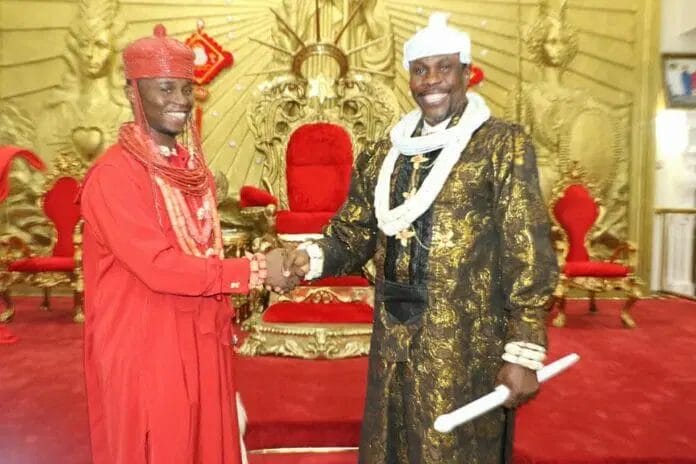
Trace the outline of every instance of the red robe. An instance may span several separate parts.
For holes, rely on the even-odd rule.
[[[230,345],[232,308],[224,294],[248,292],[249,260],[201,258],[184,254],[179,248],[158,189],[145,168],[118,145],[113,145],[97,162],[86,179],[81,200],[85,223],[83,245],[86,320],[85,325],[85,368],[93,460],[93,464],[238,464],[241,459],[232,365],[233,351]]]

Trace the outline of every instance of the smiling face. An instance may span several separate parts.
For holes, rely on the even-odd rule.
[[[469,81],[469,66],[460,64],[459,54],[448,54],[421,58],[410,62],[409,70],[410,76],[410,89],[413,97],[423,113],[425,121],[432,126],[439,123],[464,109],[467,101],[466,92]]]
[[[138,80],[137,84],[142,103],[143,111],[155,142],[161,145],[173,146],[176,136],[182,133],[193,108],[193,82],[187,79],[177,78],[153,78]],[[130,84],[127,89],[129,100],[133,103],[135,97]]]

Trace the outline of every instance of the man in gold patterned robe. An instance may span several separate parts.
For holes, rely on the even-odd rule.
[[[330,222],[323,240],[303,244],[288,258],[287,267],[307,279],[354,272],[373,257],[377,269],[374,329],[371,344],[368,386],[360,450],[361,464],[500,463],[509,461],[514,407],[534,396],[539,386],[534,372],[543,365],[546,341],[544,317],[557,277],[557,266],[549,237],[549,221],[540,192],[533,145],[520,127],[492,117],[482,97],[467,91],[470,57],[469,36],[447,26],[447,16],[434,13],[429,24],[405,44],[404,64],[409,71],[411,91],[420,109],[407,115],[392,129],[391,140],[378,141],[357,159],[348,201]],[[485,394],[502,382],[513,392],[505,406],[445,434],[433,430],[434,419]]]

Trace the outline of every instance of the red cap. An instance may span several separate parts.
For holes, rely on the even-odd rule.
[[[173,38],[167,37],[165,28],[161,23],[154,27],[154,36],[141,38],[128,45],[123,52],[123,59],[126,79],[158,78],[162,77],[194,79],[194,52],[183,43]]]

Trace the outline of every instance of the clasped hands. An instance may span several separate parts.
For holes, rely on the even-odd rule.
[[[290,250],[282,248],[277,248],[270,251],[266,254],[266,263],[267,273],[265,283],[265,289],[272,290],[281,293],[294,289],[309,271],[310,258],[304,250]]]

